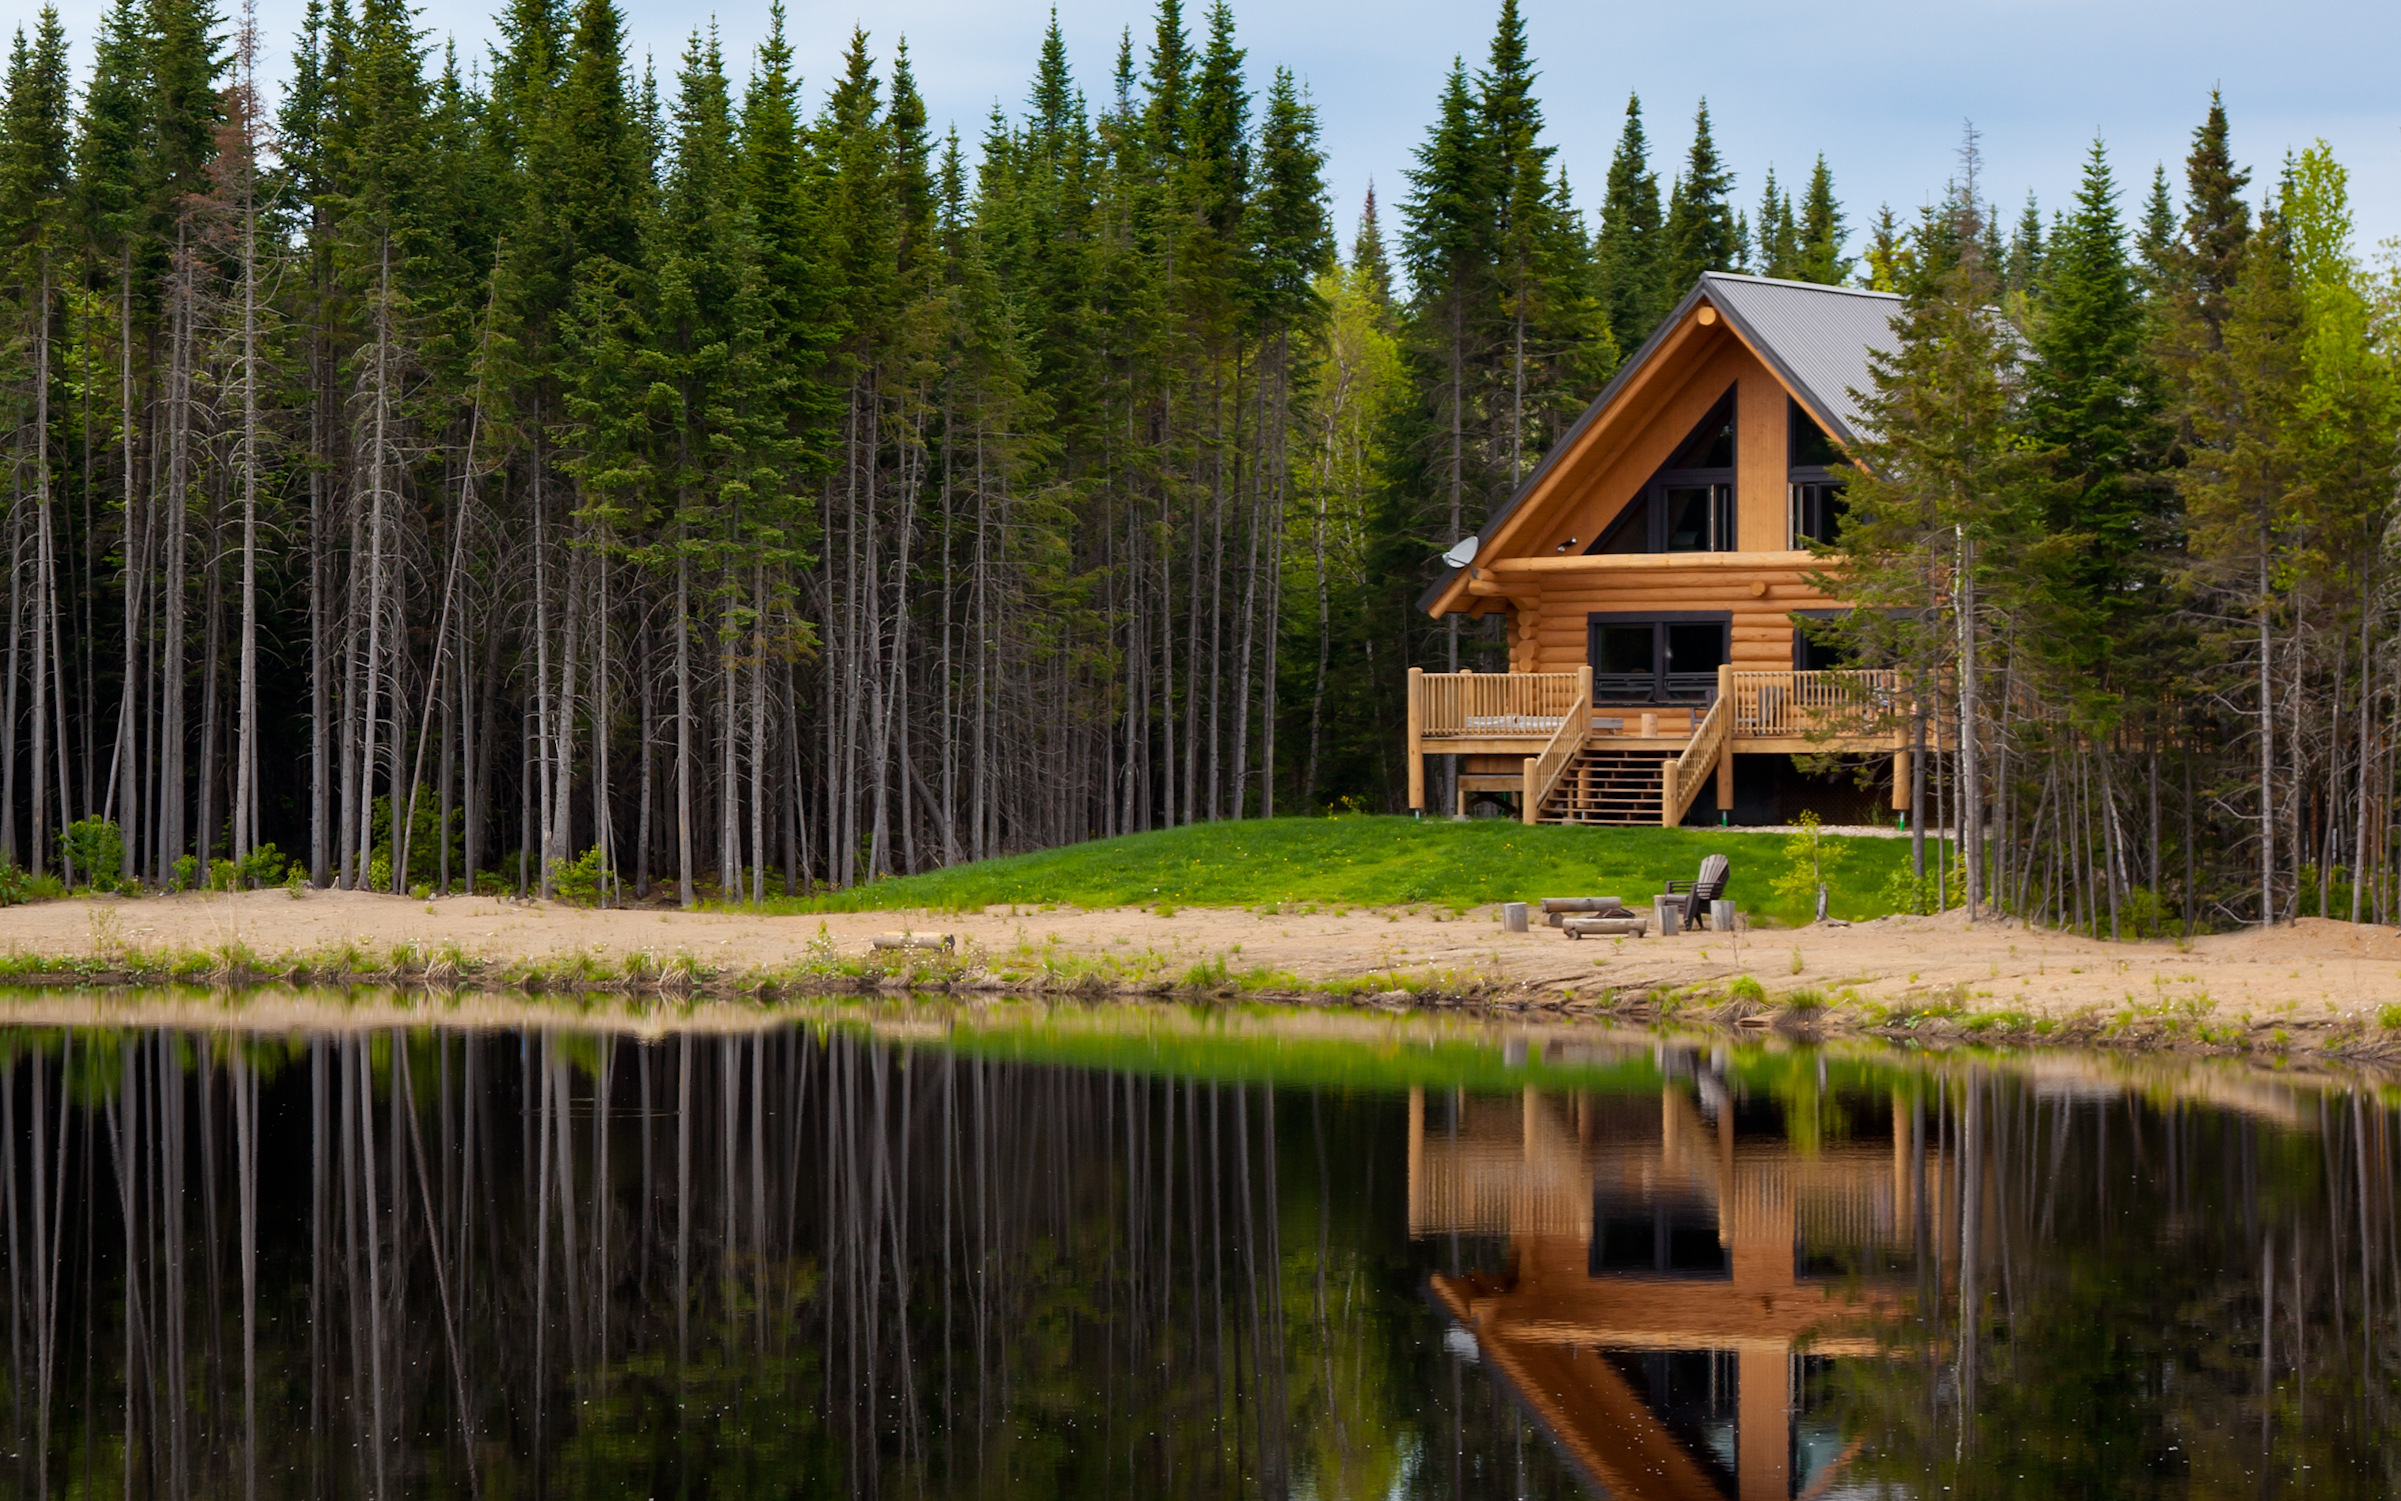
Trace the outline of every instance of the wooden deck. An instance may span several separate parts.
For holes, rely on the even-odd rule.
[[[1888,751],[1896,757],[1896,787],[1906,786],[1908,704],[1897,673],[1888,670],[1758,671],[1724,666],[1696,703],[1596,701],[1591,668],[1562,673],[1408,673],[1409,806],[1425,807],[1424,757],[1441,754],[1523,758],[1519,771],[1463,773],[1458,780],[1461,808],[1474,792],[1517,792],[1524,822],[1679,823],[1712,779],[1720,810],[1733,804],[1732,755]],[[1623,790],[1645,778],[1647,762],[1656,762],[1655,787],[1641,798],[1628,798]],[[1619,790],[1606,798],[1591,792],[1601,783]]]

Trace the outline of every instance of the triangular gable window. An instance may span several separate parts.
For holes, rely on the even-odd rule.
[[[1654,475],[1641,492],[1586,551],[1590,555],[1730,551],[1736,548],[1735,472],[1735,393],[1731,388],[1682,442],[1671,461]]]

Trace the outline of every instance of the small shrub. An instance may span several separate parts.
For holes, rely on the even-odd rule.
[[[1803,972],[1804,966],[1803,958],[1800,950],[1796,948],[1791,951],[1790,966],[1790,973],[1797,975]]]
[[[477,873],[474,884],[475,894],[486,897],[495,898],[506,896],[511,889],[510,884],[497,870],[484,870]]]
[[[117,890],[124,859],[123,839],[119,825],[115,821],[89,816],[70,824],[60,832],[59,840],[62,859],[88,887],[103,890]]]
[[[412,886],[410,893],[412,899],[419,901],[430,901],[434,891],[429,883],[420,882]]]
[[[1802,1013],[1813,1013],[1826,1009],[1829,1003],[1823,993],[1814,988],[1802,988],[1783,997],[1783,1005],[1790,1011]]]
[[[302,899],[310,888],[310,882],[306,871],[295,863],[289,869],[283,882],[284,887],[294,900]]]
[[[1788,903],[1815,915],[1820,894],[1827,891],[1851,851],[1848,845],[1822,836],[1819,816],[1813,811],[1805,810],[1796,818],[1797,830],[1786,838],[1785,857],[1789,866],[1769,883],[1771,890]]]
[[[2401,1002],[2387,1004],[2381,1007],[2378,1013],[2379,1025],[2388,1030],[2401,1030]]]
[[[261,844],[244,856],[240,863],[240,878],[243,885],[251,889],[263,889],[285,883],[286,868],[291,862],[272,842]]]
[[[198,861],[194,855],[186,854],[178,857],[173,866],[173,873],[170,883],[170,890],[174,892],[188,891],[195,888],[199,873]]]
[[[596,845],[573,861],[553,859],[549,866],[550,883],[557,899],[571,904],[589,906],[598,905],[604,888],[606,874],[603,853]]]
[[[1728,1002],[1747,1002],[1763,1006],[1767,1004],[1767,997],[1764,988],[1756,978],[1744,974],[1732,981],[1727,990]]]
[[[230,892],[236,889],[240,874],[240,870],[235,861],[228,858],[218,858],[211,861],[209,867],[208,886],[211,891]]]

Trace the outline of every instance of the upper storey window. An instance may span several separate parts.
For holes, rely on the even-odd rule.
[[[1790,547],[1797,552],[1813,544],[1828,546],[1836,544],[1847,508],[1843,483],[1836,473],[1843,460],[1840,449],[1799,403],[1788,398],[1790,525]]]
[[[1592,554],[1632,554],[1735,550],[1736,543],[1734,393],[1730,390],[1685,439],[1667,465],[1662,468],[1587,551]]]

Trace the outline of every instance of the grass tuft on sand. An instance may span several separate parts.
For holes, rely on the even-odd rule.
[[[1490,903],[1578,895],[1616,895],[1635,905],[1646,903],[1671,878],[1690,880],[1706,853],[1725,852],[1734,867],[1729,894],[1747,911],[1784,923],[1808,920],[1803,901],[1777,896],[1771,884],[1790,867],[1786,835],[1731,830],[1533,826],[1497,820],[1458,821],[1346,815],[1218,823],[1118,837],[893,879],[807,898],[769,898],[765,911],[785,913],[921,909],[974,913],[996,907],[1225,907],[1315,910],[1416,905],[1461,910]],[[1891,912],[1885,891],[1909,857],[1906,840],[1855,838],[1832,896],[1831,915],[1856,921]]]

